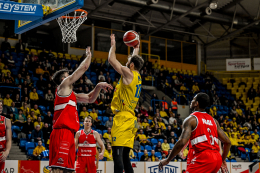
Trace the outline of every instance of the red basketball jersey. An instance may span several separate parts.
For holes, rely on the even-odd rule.
[[[80,130],[80,136],[78,140],[78,156],[92,156],[96,155],[96,139],[94,135],[94,130],[91,130],[87,135],[84,130]]]
[[[194,116],[197,120],[197,124],[196,128],[192,131],[190,139],[190,145],[191,145],[193,150],[197,153],[201,152],[205,150],[215,150],[219,151],[218,139],[217,126],[214,120],[210,115],[205,112],[197,112],[197,111],[191,114],[191,116]]]
[[[1,151],[5,150],[6,146],[6,117],[0,115],[0,151]]]
[[[55,96],[54,108],[53,127],[55,129],[61,129],[65,128],[70,130],[74,132],[78,131],[80,126],[79,123],[79,119],[77,109],[77,104],[76,97],[73,91],[71,93],[69,96],[59,96],[56,89]]]

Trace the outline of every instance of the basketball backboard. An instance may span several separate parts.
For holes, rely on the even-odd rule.
[[[69,13],[75,10],[82,8],[84,4],[84,0],[19,0],[19,3],[35,4],[39,4],[43,5],[44,17],[34,21],[15,20],[15,33],[17,34],[21,34],[29,30],[46,23],[55,19],[59,17]]]

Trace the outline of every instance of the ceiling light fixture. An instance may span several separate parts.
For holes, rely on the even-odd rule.
[[[210,8],[214,10],[215,9],[217,9],[218,5],[218,0],[212,0],[210,4],[209,5]]]

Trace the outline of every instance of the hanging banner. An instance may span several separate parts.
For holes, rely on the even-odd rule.
[[[255,58],[253,59],[254,61],[254,70],[260,70],[260,58]]]
[[[245,59],[226,59],[226,71],[240,71],[251,70],[251,59],[249,58]]]

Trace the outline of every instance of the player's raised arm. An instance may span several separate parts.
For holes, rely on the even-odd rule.
[[[86,57],[80,65],[73,73],[74,74],[72,74],[63,80],[63,81],[59,87],[60,88],[64,88],[70,86],[78,80],[88,69],[90,65],[91,61],[92,54],[91,53],[90,47],[87,47],[86,50]]]
[[[218,121],[214,119],[214,120],[217,125],[218,138],[220,139],[224,146],[223,147],[222,160],[222,164],[221,169],[222,173],[228,172],[227,165],[226,166],[226,161],[225,161],[228,154],[230,150],[231,144],[231,142],[224,132],[220,127]]]
[[[100,160],[103,159],[104,151],[105,151],[105,147],[101,139],[99,134],[96,132],[94,134],[96,138],[97,143],[98,143],[101,148],[101,152],[99,154],[99,158]]]
[[[105,82],[101,82],[96,85],[96,86],[90,93],[86,94],[81,93],[79,94],[75,94],[77,99],[77,102],[80,103],[91,103],[95,102],[101,90],[102,89],[106,91],[107,91],[108,88],[113,89],[113,87],[107,83]]]
[[[111,37],[111,47],[109,53],[108,61],[115,70],[121,75],[125,78],[131,78],[131,79],[133,78],[133,74],[130,69],[125,66],[122,66],[120,62],[116,59],[116,52],[115,54],[116,48],[116,43],[114,34],[111,34],[110,39]]]
[[[0,162],[5,162],[5,161],[8,156],[11,149],[12,141],[12,134],[11,127],[11,123],[10,119],[6,118],[6,147],[5,151],[3,151],[1,156],[0,157]]]
[[[162,170],[163,166],[168,164],[184,147],[188,142],[190,139],[191,133],[193,128],[195,128],[197,123],[196,120],[196,118],[192,116],[193,117],[190,117],[186,120],[183,123],[183,128],[182,133],[179,139],[174,146],[171,153],[170,154],[167,158],[161,161],[159,165],[159,169]]]

